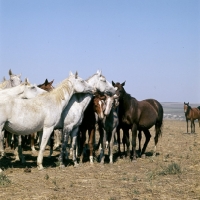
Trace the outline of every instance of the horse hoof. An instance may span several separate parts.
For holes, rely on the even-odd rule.
[[[133,159],[132,162],[135,163],[138,161],[135,159]]]
[[[37,167],[39,171],[45,170],[44,169],[44,167],[43,166],[39,166]]]
[[[64,167],[65,169],[65,165],[63,164],[61,164],[60,167],[61,168],[63,169]]]
[[[142,153],[141,158],[146,158],[146,156],[147,155],[143,154]]]
[[[74,165],[75,168],[79,167],[79,164],[77,163],[75,164]]]

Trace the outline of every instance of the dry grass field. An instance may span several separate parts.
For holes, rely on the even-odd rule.
[[[70,161],[66,162],[66,166],[63,170],[59,168],[57,158],[59,151],[55,151],[51,159],[47,158],[48,150],[45,151],[44,164],[46,168],[42,171],[38,171],[36,167],[36,156],[32,156],[29,150],[24,151],[26,161],[25,165],[13,161],[13,151],[7,149],[7,158],[1,159],[0,167],[3,168],[3,173],[0,174],[0,198],[5,200],[14,199],[16,200],[21,199],[25,200],[36,199],[42,200],[49,199],[103,199],[108,200],[127,199],[149,199],[167,199],[200,199],[200,129],[196,121],[196,134],[186,134],[186,121],[168,120],[164,119],[163,134],[158,143],[157,152],[158,156],[152,158],[152,153],[154,146],[154,128],[151,129],[152,138],[147,148],[146,154],[146,158],[138,158],[136,162],[132,162],[128,159],[120,159],[116,157],[117,150],[115,145],[115,157],[114,164],[110,165],[107,156],[105,165],[100,164],[96,161],[92,166],[87,161],[75,169]],[[25,172],[26,166],[30,168],[32,172]]]

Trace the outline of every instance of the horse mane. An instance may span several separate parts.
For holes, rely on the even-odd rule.
[[[70,89],[72,85],[71,81],[68,78],[64,80],[55,88],[54,88],[50,91],[46,93],[41,94],[41,95],[46,96],[51,96],[51,95],[55,96],[56,101],[59,103],[63,100],[65,100],[65,94],[66,92],[70,93]]]

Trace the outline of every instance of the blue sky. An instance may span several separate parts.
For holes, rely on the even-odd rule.
[[[78,71],[80,77],[86,79],[95,73],[99,68],[108,81],[121,82],[126,81],[125,90],[137,99],[142,100],[148,98],[154,98],[161,102],[183,102],[200,103],[200,0],[95,0],[0,0],[0,81],[4,76],[8,78],[8,70],[12,69],[13,73],[17,74],[21,73],[23,81],[27,76],[31,83],[42,84],[46,78],[50,80],[54,79],[54,86],[64,79],[68,77],[70,71],[74,72]]]

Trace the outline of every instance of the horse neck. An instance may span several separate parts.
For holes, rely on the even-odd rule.
[[[189,106],[187,106],[187,109],[185,115],[187,117],[191,117],[191,113],[192,115],[191,111],[191,107]]]
[[[22,93],[23,93],[25,88],[24,87],[26,86],[22,86],[20,85],[15,87],[9,88],[8,88],[5,90],[1,90],[1,94],[9,95],[13,96],[18,95]]]
[[[48,93],[48,94],[56,100],[63,109],[67,106],[68,103],[75,91],[74,88],[73,83],[69,82],[71,81],[66,80],[67,84],[70,84],[67,87],[63,86],[65,82],[61,83],[61,85],[57,87],[53,90]]]

